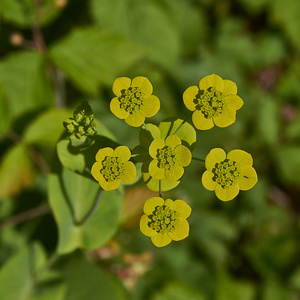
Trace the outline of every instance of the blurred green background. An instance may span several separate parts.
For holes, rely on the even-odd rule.
[[[300,300],[300,221],[299,216],[300,204],[300,0],[23,0],[0,0],[0,143],[0,267],[0,299],[7,300],[87,299],[116,300],[122,299],[147,300]],[[197,146],[192,155],[204,158],[213,147],[222,147],[227,151],[238,148],[252,153],[259,180],[255,187],[227,203],[222,202],[200,185],[204,165],[194,161],[186,170],[180,186],[163,195],[187,201],[192,207],[189,238],[161,249],[155,248],[149,239],[140,233],[138,223],[144,201],[153,195],[141,181],[126,188],[118,229],[110,241],[101,248],[92,250],[79,250],[57,257],[55,253],[58,237],[57,226],[48,203],[47,180],[55,150],[55,145],[63,130],[62,122],[82,100],[88,100],[97,118],[114,134],[118,142],[132,148],[138,144],[138,129],[130,127],[109,112],[109,103],[113,95],[110,87],[117,76],[147,76],[154,87],[154,94],[161,99],[161,110],[150,122],[157,124],[166,117],[184,117],[188,111],[183,105],[182,94],[188,86],[197,85],[201,78],[213,73],[237,83],[239,96],[244,100],[244,106],[237,113],[237,121],[226,129],[219,128],[197,133]]]

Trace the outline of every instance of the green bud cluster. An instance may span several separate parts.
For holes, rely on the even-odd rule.
[[[94,120],[94,115],[93,111],[87,101],[82,101],[80,105],[76,108],[73,114],[73,118],[70,118],[62,123],[64,126],[70,134],[74,134],[74,135],[77,139],[81,139],[84,136],[91,136],[95,134],[96,132]]]

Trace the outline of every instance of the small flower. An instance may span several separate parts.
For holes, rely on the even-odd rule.
[[[207,76],[200,80],[199,84],[199,88],[196,86],[192,86],[186,89],[183,95],[183,100],[186,107],[191,111],[193,111],[192,120],[196,128],[200,130],[206,130],[210,129],[215,125],[219,127],[226,127],[235,122],[236,116],[236,111],[242,107],[244,101],[237,95],[237,87],[235,83],[229,80],[224,80],[218,75],[213,74]]]
[[[144,122],[146,117],[148,118],[154,116],[159,110],[160,106],[160,102],[158,98],[152,94],[153,88],[149,80],[145,77],[139,77],[132,79],[125,77],[121,77],[116,79],[113,84],[113,91],[116,96],[111,100],[110,107],[111,112],[117,117],[121,119],[125,119],[125,122],[129,125],[135,127],[141,126]]]
[[[151,176],[155,179],[162,179],[164,178],[175,181],[182,177],[184,172],[184,168],[190,164],[191,160],[191,153],[189,149],[185,146],[181,144],[181,140],[178,136],[170,135],[165,140],[161,138],[154,139],[150,145],[149,150],[150,155],[153,159],[149,165],[149,172]]]
[[[206,157],[205,162],[206,171],[202,174],[202,183],[205,188],[212,191],[215,190],[215,193],[218,198],[223,201],[227,201],[231,200],[237,196],[240,190],[250,190],[256,183],[258,181],[256,171],[252,166],[253,162],[252,156],[248,153],[242,150],[233,150],[228,153],[227,156],[224,150],[220,148],[213,148]]]
[[[129,160],[131,156],[131,153],[128,147],[124,146],[119,146],[114,150],[111,148],[107,147],[99,150],[96,155],[96,161],[93,165],[91,171],[92,176],[97,180],[102,188],[106,191],[113,190],[118,188],[121,180],[124,183],[130,183],[135,179],[136,175],[136,170],[135,165],[131,162]]]
[[[154,245],[158,247],[162,247],[168,245],[172,240],[177,241],[181,240],[185,238],[189,235],[189,224],[187,219],[191,213],[191,207],[182,200],[174,200],[168,199],[164,200],[163,198],[159,197],[153,197],[146,201],[143,209],[145,214],[142,217],[140,221],[140,229],[143,234],[150,237]]]
[[[73,114],[73,118],[70,118],[62,123],[64,126],[70,134],[74,134],[74,135],[77,139],[81,139],[82,137],[91,136],[95,134],[96,133],[94,119],[94,114],[92,109],[88,103],[87,101],[82,101],[80,105],[76,108]]]

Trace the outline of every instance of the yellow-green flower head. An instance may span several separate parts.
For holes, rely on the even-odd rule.
[[[121,119],[124,119],[126,123],[133,127],[137,127],[141,126],[144,122],[146,117],[148,118],[153,116],[159,111],[160,107],[160,102],[157,96],[152,95],[153,89],[152,85],[149,80],[145,77],[138,76],[132,80],[126,77],[121,77],[116,79],[113,84],[113,91],[116,96],[111,100],[110,107],[111,112],[117,117]]]
[[[252,166],[253,162],[252,156],[248,153],[242,150],[232,150],[227,155],[223,149],[219,148],[213,148],[206,157],[205,162],[206,171],[202,174],[202,183],[205,188],[212,191],[214,190],[216,195],[220,200],[225,201],[231,200],[237,196],[240,190],[249,190],[256,184],[258,180],[256,172]]]
[[[145,214],[141,217],[140,224],[140,229],[143,234],[150,237],[154,245],[158,247],[162,247],[168,245],[172,240],[177,241],[181,240],[185,238],[189,235],[189,224],[186,219],[190,216],[191,212],[191,207],[182,200],[174,200],[168,199],[164,200],[163,198],[159,197],[153,197],[146,201],[143,209]]]
[[[237,94],[237,87],[235,83],[229,80],[224,80],[218,75],[213,74],[207,76],[200,80],[199,87],[195,86],[192,86],[186,89],[183,95],[183,100],[186,107],[191,111],[193,111],[192,120],[196,128],[200,130],[206,130],[210,129],[215,125],[219,127],[226,127],[235,122],[236,116],[236,111],[242,107],[243,101]]]
[[[131,153],[128,147],[124,146],[119,146],[114,150],[111,148],[107,147],[99,150],[96,155],[96,161],[93,165],[91,171],[92,176],[97,180],[102,188],[106,191],[113,190],[118,188],[121,180],[124,183],[130,183],[135,179],[136,175],[136,170],[135,165],[131,162],[129,160],[131,156]]]
[[[190,164],[191,160],[191,153],[189,149],[185,146],[181,144],[181,140],[178,136],[174,135],[169,135],[166,139],[158,138],[154,139],[150,145],[149,150],[149,154],[153,159],[149,165],[149,172],[151,176],[155,179],[162,179],[164,178],[175,181],[182,177],[184,172],[184,168]]]

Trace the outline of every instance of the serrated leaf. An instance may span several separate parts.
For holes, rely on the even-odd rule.
[[[33,177],[33,167],[28,155],[27,151],[24,145],[19,144],[14,146],[8,150],[2,158],[0,165],[0,200],[9,195],[12,195],[18,192],[23,187],[27,187],[32,185]]]
[[[32,121],[26,129],[23,135],[25,143],[49,147],[53,147],[61,135],[64,129],[63,122],[67,117],[71,115],[70,111],[62,109],[51,109],[39,115],[36,119]]]
[[[9,101],[9,106],[5,109],[14,117],[33,109],[37,109],[43,107],[48,107],[53,105],[54,99],[53,92],[49,82],[46,77],[43,58],[38,52],[20,52],[19,53],[10,55],[11,56],[5,58],[0,64],[0,84]]]
[[[33,244],[28,247],[24,248],[7,262],[1,270],[0,275],[0,299],[11,300],[25,300],[29,299],[31,293],[34,286],[35,277],[38,272],[45,264],[46,259],[44,251],[39,244]]]
[[[59,232],[58,253],[62,254],[70,252],[77,248],[92,250],[102,246],[109,240],[116,231],[120,219],[122,195],[118,190],[106,192],[102,193],[100,199],[100,187],[98,183],[92,180],[72,172],[65,168],[58,172],[49,174],[49,201],[55,217]],[[94,212],[91,216],[85,223],[81,223],[95,204],[97,197],[101,201],[95,208]]]
[[[115,78],[139,59],[141,58],[142,53],[140,48],[121,35],[101,30],[97,28],[87,28],[83,29],[77,29],[64,39],[55,45],[50,50],[50,56],[53,60],[70,78],[79,88],[86,92],[97,94],[98,84],[104,84],[111,85]]]
[[[147,53],[147,58],[152,61],[170,69],[174,70],[178,64],[179,54],[179,37],[168,11],[164,9],[162,5],[159,5],[154,1],[124,0],[94,0],[92,3],[92,13],[95,20],[101,28],[108,29],[115,32],[120,33],[134,41],[138,45],[142,46]],[[114,16],[112,19],[110,12],[114,11]]]

